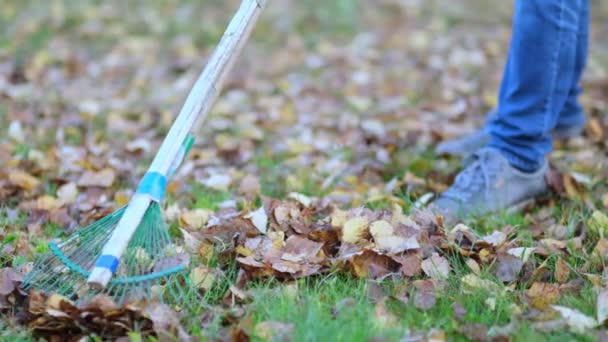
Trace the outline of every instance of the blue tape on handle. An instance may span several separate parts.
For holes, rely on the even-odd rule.
[[[96,267],[104,268],[109,269],[113,274],[117,268],[119,264],[119,259],[112,255],[101,255],[97,260],[95,266]]]
[[[156,172],[147,172],[143,177],[138,186],[136,193],[141,194],[145,194],[149,195],[152,199],[158,202],[162,201],[164,198],[165,192],[167,185],[167,178],[160,173]]]

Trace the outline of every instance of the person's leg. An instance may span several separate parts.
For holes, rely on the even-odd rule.
[[[587,57],[589,17],[589,0],[583,0],[580,15],[576,41],[576,48],[575,67],[572,85],[565,103],[560,113],[556,126],[551,132],[553,139],[566,139],[579,135],[584,128],[585,122],[584,112],[578,102],[578,96],[582,89],[579,83],[580,78],[585,66]],[[435,152],[440,155],[451,155],[465,158],[471,155],[479,149],[487,145],[490,141],[490,136],[488,125],[492,121],[497,109],[495,108],[488,113],[486,123],[476,131],[458,138],[442,142],[436,146]]]
[[[578,101],[578,97],[582,90],[580,83],[581,76],[586,65],[588,46],[589,14],[589,0],[583,0],[579,22],[577,38],[577,44],[575,61],[574,80],[568,96],[556,124],[555,133],[563,132],[562,136],[573,131],[581,131],[585,124],[586,119],[583,110]]]
[[[582,5],[583,0],[516,0],[512,39],[499,95],[499,104],[487,127],[491,137],[487,148],[483,148],[474,154],[470,163],[455,179],[454,184],[433,203],[432,207],[445,215],[448,222],[461,215],[484,214],[518,206],[545,192],[547,187],[544,177],[547,169],[546,155],[550,152],[552,143],[551,132],[554,128],[575,80],[575,62],[577,34]]]
[[[499,93],[499,103],[496,114],[488,125],[490,136],[489,146],[499,150],[511,165],[521,170],[531,172],[539,169],[543,164],[545,156],[551,151],[552,145],[551,131],[555,128],[557,121],[575,81],[575,63],[578,27],[583,1],[589,0],[517,0],[516,5],[510,49]]]

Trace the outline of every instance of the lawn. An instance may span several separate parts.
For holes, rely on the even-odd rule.
[[[422,209],[429,196],[445,189],[463,165],[460,160],[434,154],[434,144],[479,128],[495,100],[509,41],[512,3],[489,3],[479,0],[389,1],[271,0],[202,129],[186,161],[170,181],[162,208],[175,249],[190,255],[190,277],[198,294],[175,307],[143,302],[112,313],[86,309],[71,299],[21,293],[17,287],[36,259],[49,251],[48,242],[58,242],[127,203],[239,1],[104,1],[28,1],[2,3],[0,19],[0,341],[51,339],[122,340],[415,341],[536,341],[607,340],[608,296],[604,266],[608,259],[608,143],[608,42],[601,37],[608,33],[608,5],[593,0],[589,58],[581,100],[590,121],[581,137],[555,143],[548,180],[553,191],[519,213],[472,217],[457,226],[448,226]],[[81,317],[89,310],[114,329],[106,329]]]

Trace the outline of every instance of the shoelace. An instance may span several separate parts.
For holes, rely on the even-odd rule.
[[[490,197],[490,188],[489,184],[493,183],[499,170],[499,162],[492,162],[492,152],[485,150],[481,150],[474,155],[474,159],[465,170],[462,171],[456,178],[453,184],[442,196],[460,201],[467,201],[473,194],[477,193],[480,189],[484,188],[486,198]]]

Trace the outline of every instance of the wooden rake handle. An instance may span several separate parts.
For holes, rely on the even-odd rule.
[[[167,177],[172,168],[174,161],[180,159],[184,142],[190,133],[198,129],[206,117],[222,88],[224,81],[234,62],[248,38],[267,0],[243,0],[238,10],[231,20],[214,52],[188,95],[184,104],[157,153],[141,183],[135,195],[131,198],[129,203],[110,238],[104,247],[87,281],[90,286],[101,289],[106,287],[118,265],[120,260],[151,202],[162,200]]]

